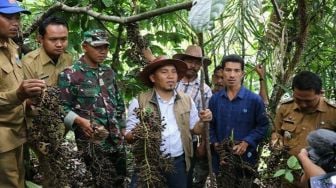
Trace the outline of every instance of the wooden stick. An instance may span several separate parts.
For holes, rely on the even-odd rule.
[[[214,182],[215,182],[212,165],[212,158],[210,146],[209,131],[209,122],[203,122],[203,128],[205,132],[206,138],[205,136],[207,155],[209,169],[210,183],[210,188],[214,188],[215,187]],[[204,61],[204,57],[202,57],[201,64],[202,62],[201,72],[200,89],[201,97],[202,109],[205,110],[206,108],[205,101],[204,86],[205,82],[205,78],[204,67],[205,69]]]

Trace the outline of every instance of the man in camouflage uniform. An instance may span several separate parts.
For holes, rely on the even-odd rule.
[[[65,125],[74,130],[79,152],[83,152],[82,155],[87,166],[93,175],[93,179],[97,187],[121,187],[126,171],[126,158],[123,143],[122,133],[125,126],[123,120],[124,110],[124,103],[116,85],[115,74],[110,67],[101,63],[107,58],[109,44],[106,32],[98,29],[85,32],[82,46],[84,50],[84,55],[69,68],[65,69],[60,75],[58,85],[61,91],[61,95],[64,102],[64,108],[66,115],[64,121]]]
[[[336,131],[336,109],[335,105],[331,104],[323,98],[322,82],[318,75],[308,71],[302,71],[294,77],[292,85],[293,93],[293,99],[288,100],[280,104],[277,110],[274,125],[275,123],[275,132],[272,136],[272,140],[275,144],[276,139],[287,148],[289,149],[289,154],[297,156],[302,148],[307,147],[306,137],[310,132],[319,128],[326,128]]]

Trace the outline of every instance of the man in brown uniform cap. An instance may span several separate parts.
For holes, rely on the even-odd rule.
[[[19,59],[17,51],[18,46],[10,39],[18,35],[20,20],[20,13],[30,13],[20,7],[15,0],[1,0],[0,3],[0,187],[13,188],[24,188],[24,182],[23,151],[23,145],[26,141],[26,126],[24,118],[24,100],[31,97],[39,96],[45,86],[44,81],[35,79],[27,80],[23,80],[22,64]]]

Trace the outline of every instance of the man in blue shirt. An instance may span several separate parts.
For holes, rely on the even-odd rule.
[[[244,61],[239,55],[231,55],[223,57],[222,61],[224,82],[225,88],[212,96],[209,103],[209,108],[213,114],[213,119],[210,125],[210,140],[216,151],[218,151],[220,144],[224,139],[233,138],[233,147],[228,150],[233,152],[233,154],[244,161],[252,165],[256,164],[258,157],[257,149],[258,145],[265,136],[268,128],[268,119],[266,115],[265,108],[263,101],[259,95],[255,94],[243,86],[242,82],[244,75]],[[248,179],[252,180],[252,177],[246,174],[243,170],[238,170],[242,167],[238,165],[232,169],[236,169],[228,174],[234,174],[233,178],[226,178],[235,185],[243,182],[242,179]],[[220,165],[233,165],[222,159],[219,159],[219,156],[217,152],[213,155],[214,172],[218,172]]]

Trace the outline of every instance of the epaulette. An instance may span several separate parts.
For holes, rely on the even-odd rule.
[[[336,101],[334,100],[329,99],[325,98],[324,97],[324,101],[329,105],[335,108],[336,108]]]
[[[29,63],[33,61],[39,54],[38,50],[33,50],[35,51],[32,51],[25,55],[22,60],[26,62],[27,63]]]
[[[284,98],[280,100],[280,104],[285,104],[289,103],[294,102],[294,99],[290,97],[285,97],[287,98]]]

